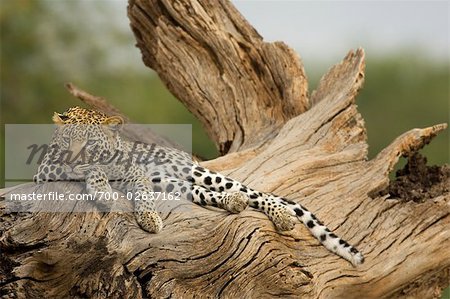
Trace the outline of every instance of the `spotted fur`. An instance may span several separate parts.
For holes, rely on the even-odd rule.
[[[86,192],[93,193],[97,191],[110,192],[112,187],[125,191],[130,190],[136,194],[155,191],[176,192],[199,205],[217,207],[237,214],[249,206],[266,214],[279,231],[291,230],[297,222],[301,221],[318,241],[331,251],[356,265],[364,262],[363,255],[354,247],[334,234],[303,206],[293,201],[275,195],[254,190],[233,179],[207,169],[193,162],[189,154],[175,149],[123,140],[119,134],[122,121],[120,117],[114,116],[110,117],[97,111],[74,107],[61,114],[55,113],[52,120],[59,125],[53,137],[48,151],[34,178],[37,183],[45,181],[74,179],[86,181]],[[137,221],[144,230],[154,233],[159,232],[163,226],[162,221],[157,212],[153,200],[136,200],[135,205],[135,213]],[[60,157],[65,150],[80,153],[78,158],[69,163],[54,158]],[[119,158],[124,160],[128,159],[132,163],[117,163]],[[90,159],[90,164],[85,162]]]

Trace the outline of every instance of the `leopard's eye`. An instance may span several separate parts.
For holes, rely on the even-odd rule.
[[[88,140],[86,144],[88,145],[92,145],[96,143],[98,141],[94,139],[89,139],[91,140]]]

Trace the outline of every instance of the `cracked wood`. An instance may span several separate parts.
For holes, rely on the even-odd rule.
[[[233,298],[237,297],[336,298],[398,298],[407,295],[418,298],[433,297],[449,282],[450,254],[450,195],[445,193],[421,203],[399,201],[381,193],[389,183],[388,175],[401,155],[408,155],[420,149],[434,136],[446,128],[445,124],[406,132],[372,160],[367,160],[367,138],[363,120],[354,102],[364,79],[364,54],[362,50],[352,51],[323,77],[318,88],[308,100],[306,79],[301,62],[295,53],[282,43],[266,43],[228,1],[176,1],[136,0],[129,2],[129,17],[145,64],[155,69],[171,91],[201,120],[211,137],[226,156],[202,163],[207,167],[221,171],[261,191],[273,192],[304,204],[331,228],[357,246],[366,255],[366,263],[356,268],[326,250],[299,224],[290,232],[279,234],[263,214],[248,209],[237,215],[207,209],[185,202],[178,206],[158,205],[166,227],[160,234],[150,235],[139,228],[131,213],[100,213],[88,203],[77,203],[94,210],[90,213],[7,213],[5,197],[10,193],[82,192],[82,185],[74,183],[27,184],[1,190],[0,211],[0,295],[13,294],[19,297],[159,298],[214,297]],[[100,103],[106,109],[114,108]]]

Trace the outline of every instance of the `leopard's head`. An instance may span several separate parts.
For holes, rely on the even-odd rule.
[[[109,159],[120,146],[119,132],[124,121],[120,116],[108,116],[105,114],[94,110],[90,110],[78,107],[68,109],[65,113],[54,113],[53,117],[53,121],[58,127],[55,133],[53,142],[57,144],[60,151],[68,153],[67,160],[72,164],[89,164],[101,162]]]

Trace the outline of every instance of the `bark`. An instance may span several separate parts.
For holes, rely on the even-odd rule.
[[[145,64],[156,70],[169,89],[201,120],[209,134],[225,156],[202,163],[207,167],[221,171],[257,189],[285,196],[306,206],[335,232],[356,246],[365,254],[366,262],[357,268],[323,248],[300,223],[290,232],[279,234],[263,214],[248,209],[239,214],[207,209],[186,202],[180,207],[168,207],[163,203],[158,204],[166,227],[160,234],[152,235],[140,230],[131,213],[8,213],[5,198],[0,203],[1,222],[0,241],[1,256],[0,273],[0,294],[21,297],[88,297],[143,298],[235,297],[376,298],[431,298],[439,296],[440,290],[449,284],[450,270],[450,209],[449,176],[445,167],[439,168],[440,178],[430,181],[434,193],[420,201],[389,197],[389,173],[402,155],[411,158],[438,133],[446,128],[446,124],[406,132],[371,160],[367,160],[367,138],[363,120],[354,102],[364,80],[364,54],[362,50],[352,51],[323,77],[317,89],[308,100],[306,79],[301,62],[294,52],[281,42],[266,43],[228,1],[192,1],[136,0],[129,3],[129,17]],[[0,194],[60,191],[82,192],[81,184],[56,182],[37,186],[32,183],[2,190]],[[418,177],[427,175],[429,168],[423,167]]]
[[[206,131],[222,153],[233,152],[259,145],[276,134],[286,121],[308,109],[307,82],[302,63],[296,53],[282,42],[268,43],[263,42],[262,38],[228,1],[166,1],[130,1],[128,12],[132,27],[145,64],[156,71],[168,88],[204,125]]]

